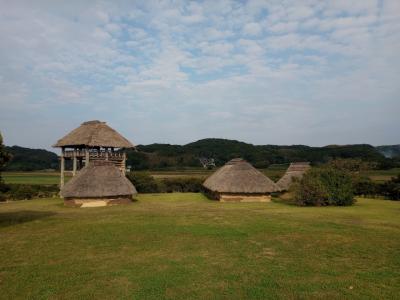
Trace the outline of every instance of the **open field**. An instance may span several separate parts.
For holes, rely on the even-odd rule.
[[[372,180],[376,182],[382,182],[390,180],[391,178],[397,176],[399,173],[400,175],[400,168],[393,168],[395,169],[383,170],[379,170],[367,171],[363,172],[363,175],[370,177],[371,179]]]
[[[3,172],[2,175],[6,183],[13,184],[59,184],[59,172]],[[211,174],[214,170],[194,169],[195,170],[175,171],[135,171],[138,172],[142,172],[150,174],[157,179],[170,178],[192,177],[201,178],[205,178]],[[400,173],[400,168],[387,170],[375,170],[362,173],[370,177],[373,181],[381,182],[386,181]],[[261,171],[272,179],[276,180],[284,174],[286,169],[282,168],[273,168],[269,169],[261,169]],[[66,181],[69,180],[70,176],[66,176]]]
[[[6,184],[59,184],[60,180],[60,174],[57,172],[2,172],[2,176]],[[69,180],[71,178],[68,176],[66,176],[65,181]]]
[[[396,299],[400,293],[400,217],[400,202],[366,199],[360,199],[354,207],[301,208],[280,203],[221,203],[208,200],[200,194],[148,194],[138,196],[138,201],[126,206],[80,209],[63,207],[61,199],[32,200],[0,204],[0,299],[46,298],[61,299],[125,299],[345,299]]]

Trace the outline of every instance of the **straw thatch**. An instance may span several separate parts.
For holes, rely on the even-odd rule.
[[[293,182],[296,180],[300,180],[306,171],[307,172],[310,168],[310,163],[308,162],[297,162],[295,163],[291,163],[285,174],[283,176],[277,183],[277,184],[281,189],[282,190],[288,190]]]
[[[106,122],[101,122],[96,120],[82,123],[81,126],[75,129],[58,141],[53,147],[70,147],[77,146],[100,147],[127,148],[132,148],[135,146],[116,131],[107,125]]]
[[[223,194],[221,193],[234,194],[268,194],[274,192],[279,191],[279,187],[271,180],[246,161],[239,158],[231,160],[209,177],[203,184],[205,188],[214,193]]]
[[[94,161],[85,167],[61,189],[61,196],[67,200],[72,199],[110,199],[127,198],[131,199],[133,195],[138,193],[133,185],[117,167],[115,167],[113,163],[106,161]]]

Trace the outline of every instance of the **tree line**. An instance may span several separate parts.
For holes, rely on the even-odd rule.
[[[127,164],[133,170],[142,170],[169,169],[173,170],[189,168],[201,168],[200,158],[213,158],[217,166],[221,166],[232,158],[241,157],[253,164],[257,168],[266,168],[274,164],[285,164],[298,161],[309,161],[314,165],[323,164],[336,159],[358,159],[369,162],[375,162],[378,169],[386,169],[400,166],[400,153],[396,152],[398,146],[373,147],[367,144],[345,145],[333,145],[322,147],[314,147],[302,145],[281,146],[275,145],[255,145],[234,140],[220,139],[205,139],[184,145],[154,144],[137,146],[135,150],[131,149],[127,154]],[[33,149],[16,146],[3,148],[13,157],[4,167],[4,171],[31,171],[60,168],[57,155],[50,151],[39,149]],[[383,155],[389,151],[391,154],[389,158]]]
[[[267,168],[274,164],[287,164],[291,162],[308,161],[314,165],[323,164],[336,159],[359,159],[363,161],[376,163],[376,168],[383,169],[393,168],[400,166],[400,155],[389,158],[384,156],[377,148],[367,144],[345,145],[333,145],[322,147],[315,147],[300,145],[285,146],[271,145],[254,145],[234,140],[218,139],[205,139],[182,146],[166,144],[139,145],[135,151],[133,150],[128,151],[128,159],[127,163],[133,170],[162,169],[175,169],[195,167],[200,167],[199,157],[213,158],[217,166],[221,166],[231,159],[237,157],[242,157],[251,163],[257,168]]]

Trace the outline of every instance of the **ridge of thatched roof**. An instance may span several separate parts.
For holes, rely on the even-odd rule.
[[[126,148],[132,148],[135,146],[129,141],[112,128],[107,125],[106,122],[101,122],[97,120],[92,121],[88,121],[83,123],[77,128],[73,130],[65,136],[59,140],[57,142],[53,147],[76,146],[103,147]]]
[[[296,163],[291,163],[289,167],[283,176],[278,180],[277,185],[283,190],[288,190],[295,179],[296,180],[300,180],[306,171],[307,172],[310,168],[310,163],[308,162],[294,162]]]
[[[106,161],[94,161],[82,169],[69,181],[65,185],[61,190],[61,196],[65,198],[101,198],[122,196],[131,195],[136,195],[137,193],[136,189],[132,183],[121,172],[113,163]]]
[[[202,185],[211,191],[223,193],[236,193],[261,194],[275,192],[280,190],[278,186],[270,179],[265,175],[256,169],[248,162],[240,158],[236,158],[228,162],[209,177],[206,180]]]

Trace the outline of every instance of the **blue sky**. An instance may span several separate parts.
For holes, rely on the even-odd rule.
[[[400,0],[264,1],[4,1],[0,0],[0,129],[7,144],[50,149],[55,141],[84,121],[98,119],[106,122],[136,144],[159,142],[182,144],[208,137],[230,138],[258,144],[301,144],[316,145],[356,143],[385,144],[399,144],[400,112]]]

